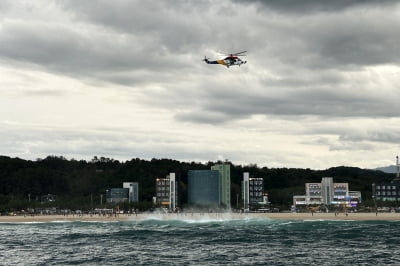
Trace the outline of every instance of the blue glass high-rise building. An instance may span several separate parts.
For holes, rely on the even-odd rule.
[[[193,205],[206,206],[221,206],[221,188],[220,175],[219,171],[215,170],[189,170],[188,175],[188,200],[189,204]]]

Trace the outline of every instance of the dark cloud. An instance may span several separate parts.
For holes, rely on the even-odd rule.
[[[185,62],[175,61],[168,62],[168,55],[151,54],[148,50],[154,43],[150,42],[147,47],[143,42],[138,45],[139,40],[125,38],[109,33],[91,34],[85,35],[81,32],[66,27],[41,24],[30,24],[22,22],[6,24],[3,30],[0,34],[0,56],[4,59],[34,64],[58,73],[73,74],[77,75],[82,74],[91,75],[100,77],[102,73],[116,73],[124,71],[131,71],[139,69],[150,69],[154,71],[171,68],[171,66],[176,69],[184,66]]]
[[[309,13],[318,12],[340,12],[344,10],[349,9],[356,7],[360,8],[373,6],[374,7],[379,7],[383,5],[396,4],[397,1],[393,0],[384,0],[380,1],[370,0],[341,0],[331,1],[309,0],[281,0],[277,1],[273,0],[252,0],[248,1],[244,0],[234,0],[237,2],[242,2],[243,4],[247,4],[250,2],[257,3],[260,5],[272,10],[287,13],[305,14]]]
[[[125,127],[105,133],[97,131],[83,132],[75,128],[69,132],[52,127],[53,132],[26,127],[1,134],[7,149],[14,153],[13,145],[17,144],[20,154],[25,153],[25,148],[57,153],[58,145],[70,154],[106,153],[128,158],[132,150],[141,157],[161,156],[203,158],[217,157],[241,148],[237,147],[210,150],[202,142],[212,142],[201,131],[211,130],[210,135],[218,135],[223,131],[236,137],[237,128],[249,128],[262,143],[265,134],[285,134],[296,145],[302,142],[297,153],[304,153],[301,146],[315,145],[337,151],[374,150],[380,144],[398,143],[398,131],[388,134],[376,124],[368,124],[376,120],[394,124],[400,112],[398,103],[398,77],[387,73],[399,71],[400,57],[396,46],[400,42],[398,12],[399,4],[395,1],[287,1],[172,1],[55,1],[39,0],[34,2],[18,1],[1,1],[0,12],[5,14],[0,20],[0,71],[6,73],[0,83],[15,89],[1,96],[3,106],[13,106],[13,101],[21,99],[27,103],[23,111],[11,111],[1,120],[27,121],[24,114],[36,109],[42,97],[55,96],[32,117],[32,122],[40,125],[61,120],[65,124],[94,126],[98,123],[123,124],[142,124],[149,131],[141,132]],[[217,53],[228,53],[243,50],[248,50],[247,64],[239,68],[203,64],[201,60],[205,56],[215,59],[223,58]],[[298,155],[273,155],[262,158],[287,162]],[[176,126],[173,139],[164,134],[168,118],[171,125]],[[72,108],[59,100],[64,98],[77,105]],[[85,114],[76,122],[75,114]],[[51,147],[42,139],[51,139]],[[132,130],[130,134],[124,135],[120,132]],[[264,150],[255,148],[261,155]],[[64,107],[55,111],[57,105]]]
[[[314,70],[327,69],[350,70],[368,65],[395,64],[400,64],[400,57],[396,50],[400,39],[396,31],[399,21],[389,10],[372,9],[368,12],[357,10],[353,12],[335,13],[324,16],[320,15],[305,17],[299,17],[292,15],[284,17],[276,26],[271,22],[265,22],[268,29],[265,30],[265,41],[269,44],[263,49],[255,48],[256,53],[265,53],[259,58],[266,58],[265,62],[278,63],[277,67],[282,64],[299,68],[306,68]]]
[[[72,10],[78,19],[91,24],[99,25],[103,27],[119,33],[134,36],[140,39],[144,37],[149,38],[156,44],[147,56],[151,56],[155,53],[159,53],[178,54],[192,51],[200,46],[208,32],[211,28],[209,23],[202,17],[202,13],[209,11],[209,6],[202,2],[194,4],[184,3],[177,3],[174,1],[163,1],[159,2],[155,1],[144,2],[140,1],[126,1],[115,3],[104,1],[86,2],[79,3],[75,1],[66,1],[64,4],[66,8]],[[146,46],[146,43],[137,43],[138,46]]]
[[[26,96],[39,97],[47,96],[58,97],[65,95],[65,93],[64,92],[52,89],[42,89],[38,90],[24,90],[22,93],[22,95]]]
[[[345,65],[358,65],[358,66],[400,63],[400,55],[396,52],[397,45],[400,41],[399,35],[395,33],[394,25],[398,25],[399,21],[392,17],[382,18],[378,12],[376,17],[355,14],[355,18],[350,15],[336,16],[334,18],[321,20],[318,26],[309,28],[307,34],[309,45],[309,49],[319,55],[320,65],[336,66]]]
[[[270,94],[267,93],[254,95],[246,92],[236,93],[231,92],[224,97],[220,97],[212,92],[203,103],[198,103],[197,110],[183,113],[178,115],[176,119],[200,123],[208,123],[212,124],[247,118],[253,115],[279,116],[285,119],[294,119],[294,117],[309,116],[329,117],[333,118],[342,117],[397,117],[400,112],[400,107],[396,105],[394,100],[388,97],[379,97],[372,95],[363,95],[361,90],[356,91],[348,90],[304,89],[297,91],[295,89],[286,91],[282,94],[277,94],[269,90]]]
[[[391,100],[374,94],[358,95],[348,89],[339,89],[352,80],[346,80],[344,73],[349,70],[358,69],[371,65],[398,63],[397,44],[400,38],[395,32],[397,20],[390,16],[384,17],[371,1],[332,1],[322,4],[318,1],[262,1],[258,3],[276,9],[299,11],[310,8],[337,11],[327,16],[316,15],[301,17],[293,13],[277,18],[269,18],[270,10],[262,10],[257,14],[246,8],[244,2],[226,2],[211,9],[208,1],[191,4],[184,2],[148,2],[126,1],[115,3],[105,1],[87,2],[66,1],[58,2],[64,13],[74,26],[63,23],[48,23],[37,21],[12,20],[4,23],[0,35],[0,57],[6,60],[33,64],[54,72],[74,76],[87,77],[128,86],[144,87],[142,95],[147,104],[157,104],[161,107],[170,108],[171,104],[175,104],[177,121],[185,121],[219,123],[259,114],[287,116],[304,115],[333,116],[364,116],[393,117],[399,112],[398,108],[381,108],[392,104]],[[205,46],[222,47],[221,43],[238,43],[240,47],[253,46],[249,53],[249,64],[239,71],[252,75],[259,85],[244,81],[237,82],[240,76],[228,72],[221,67],[203,65],[200,60]],[[372,7],[373,13],[357,11],[360,16],[354,17],[342,11],[351,8],[362,7]],[[278,78],[272,78],[249,72],[249,69],[269,71]],[[152,86],[162,87],[164,92],[147,90]],[[256,17],[247,17],[246,22],[236,19],[239,15]],[[190,82],[194,84],[185,91],[181,87]],[[255,85],[257,89],[245,90],[241,88]],[[235,4],[240,4],[243,8],[235,11]],[[195,110],[178,110],[190,106]],[[363,92],[362,84],[358,91]],[[205,91],[199,94],[197,90]]]
[[[398,143],[400,139],[400,131],[397,129],[388,129],[384,127],[383,126],[380,130],[376,129],[367,129],[365,132],[357,134],[359,132],[347,132],[347,133],[340,136],[339,140],[342,141],[354,142],[367,141],[375,142],[390,143]]]
[[[365,118],[361,119],[343,118],[337,118],[335,123],[333,119],[325,122],[320,121],[315,123],[310,121],[306,122],[307,127],[298,130],[297,134],[303,134],[310,137],[303,143],[308,144],[315,144],[327,146],[332,150],[363,150],[367,148],[370,150],[379,149],[379,146],[386,145],[390,145],[399,141],[400,137],[400,132],[398,128],[393,127],[384,119],[377,118],[375,122],[366,122]],[[364,125],[363,127],[359,127],[358,125]]]
[[[372,65],[398,62],[397,45],[400,39],[395,31],[398,22],[395,18],[367,15],[354,17],[338,13],[328,16],[300,18],[291,13],[285,17],[275,18],[270,10],[264,10],[257,14],[252,13],[251,8],[245,9],[236,4],[246,5],[240,1],[235,4],[226,3],[212,7],[211,3],[203,1],[190,4],[186,2],[149,2],[125,1],[114,3],[104,1],[90,2],[63,1],[58,3],[64,14],[72,24],[64,23],[27,22],[23,20],[12,20],[4,24],[0,34],[0,57],[9,60],[34,64],[58,73],[77,76],[86,76],[126,85],[141,84],[135,77],[144,71],[155,73],[161,77],[166,77],[162,72],[180,73],[197,71],[198,60],[209,50],[222,50],[226,52],[245,49],[250,50],[249,57],[253,65],[265,68],[278,68],[289,65],[300,68],[321,69],[338,68],[342,69],[356,66]],[[343,2],[326,4],[328,9],[341,9],[340,6],[362,6],[370,3],[366,1],[351,1],[347,5]],[[290,1],[263,1],[263,5],[290,6]],[[294,2],[294,6],[307,6],[318,5],[318,1],[305,1],[301,3]],[[296,80],[296,74],[291,80]]]
[[[27,68],[35,66],[56,73],[83,78],[89,77],[127,85],[137,84],[133,72],[138,71],[136,75],[144,71],[155,73],[166,71],[175,72],[189,67],[190,62],[186,59],[175,56],[188,46],[199,42],[191,42],[199,37],[194,26],[187,26],[188,22],[171,13],[169,17],[157,16],[156,11],[148,6],[147,11],[138,8],[137,3],[114,4],[110,6],[104,2],[97,5],[73,2],[63,14],[68,19],[51,23],[35,19],[31,21],[23,18],[4,21],[0,33],[0,59],[6,60],[11,64],[25,63]],[[149,80],[154,79],[154,73]],[[160,6],[160,11],[164,10]]]
[[[189,121],[195,123],[214,124],[218,124],[226,122],[231,120],[232,116],[222,112],[213,112],[209,110],[203,109],[199,109],[201,110],[194,110],[186,112],[179,112],[175,115],[175,119],[178,121],[188,122]],[[236,120],[239,117],[235,117]]]
[[[329,146],[329,150],[332,151],[362,151],[364,152],[369,151],[373,151],[376,147],[370,143],[361,142],[353,143],[338,141],[340,142],[331,143]]]

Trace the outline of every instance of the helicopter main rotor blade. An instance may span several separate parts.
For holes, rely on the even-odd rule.
[[[244,55],[240,55],[242,54],[247,52],[248,51],[244,51],[236,53],[225,54],[221,53],[218,55],[223,56],[246,56]]]
[[[238,55],[244,53],[248,52],[247,51],[243,51],[241,52],[235,53],[232,55]]]

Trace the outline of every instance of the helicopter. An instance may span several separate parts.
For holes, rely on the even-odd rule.
[[[244,61],[239,58],[241,56],[247,56],[243,53],[245,53],[248,51],[244,51],[240,52],[227,55],[225,56],[228,56],[223,59],[211,61],[210,59],[205,56],[206,57],[202,60],[204,61],[208,64],[220,64],[225,66],[228,68],[231,66],[236,65],[240,67],[242,64],[246,64],[247,62],[248,61]]]

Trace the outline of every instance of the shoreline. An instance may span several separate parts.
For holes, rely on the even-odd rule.
[[[45,215],[25,216],[21,215],[11,216],[0,216],[0,223],[15,223],[56,222],[71,222],[75,221],[92,222],[108,222],[131,221],[158,220],[173,220],[206,221],[242,220],[251,219],[285,220],[302,220],[306,221],[319,220],[338,220],[375,221],[379,220],[384,221],[400,221],[400,213],[346,213],[340,213],[258,213],[167,213],[163,214],[157,213],[123,214],[115,216],[82,215],[82,216],[74,215],[76,216],[70,215],[66,216],[62,215]]]

